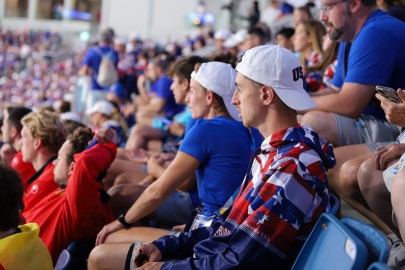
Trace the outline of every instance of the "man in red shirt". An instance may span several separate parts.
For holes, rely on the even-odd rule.
[[[103,188],[100,175],[110,166],[116,155],[116,147],[114,143],[104,143],[111,140],[115,133],[112,129],[98,131],[96,137],[99,143],[84,151],[93,135],[89,128],[77,128],[73,134],[63,145],[59,151],[57,159],[53,162],[55,166],[54,170],[55,180],[61,187],[43,199],[34,207],[24,213],[24,218],[29,222],[36,222],[40,227],[40,237],[48,248],[55,264],[61,251],[66,248],[73,241],[78,239],[95,237],[99,230],[114,219],[110,208],[107,203],[108,197]]]
[[[2,147],[0,151],[1,155],[18,173],[22,181],[24,193],[28,186],[27,182],[30,177],[35,173],[32,163],[27,163],[22,160],[22,153],[20,147],[21,132],[22,128],[21,119],[26,115],[31,112],[31,109],[24,107],[17,107],[9,106],[4,110],[3,115],[3,124],[1,130],[2,132],[4,145]]]
[[[21,122],[23,126],[21,133],[21,149],[24,162],[31,162],[36,172],[34,175],[27,180],[28,186],[24,195],[24,209],[23,213],[33,207],[45,197],[59,187],[54,181],[53,166],[52,161],[56,158],[58,150],[65,141],[66,136],[66,132],[57,114],[49,111],[39,111],[37,112],[32,112],[22,118]]]

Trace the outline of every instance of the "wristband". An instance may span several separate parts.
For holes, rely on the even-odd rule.
[[[125,217],[126,213],[124,213],[120,215],[117,219],[125,228],[127,228],[131,227],[131,224],[130,224],[125,221]]]

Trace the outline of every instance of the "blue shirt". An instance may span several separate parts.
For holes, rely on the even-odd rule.
[[[161,98],[166,100],[163,110],[165,113],[167,117],[171,118],[178,113],[184,110],[185,105],[180,105],[175,102],[174,96],[171,90],[170,91],[170,87],[173,81],[169,78],[166,76],[162,76],[156,81],[152,84],[151,88],[151,92],[155,93],[157,97]]]
[[[250,155],[250,149],[255,148],[260,146],[263,138],[257,130],[252,131],[254,142],[248,129],[244,127],[242,123],[227,117],[216,117],[210,120],[204,119],[198,119],[195,124],[186,135],[181,144],[179,150],[199,160],[200,164],[196,173],[199,198],[203,207],[203,214],[208,216],[214,214],[219,208],[223,206],[241,184],[245,175],[249,161]],[[252,141],[255,146],[252,147]]]
[[[110,56],[116,67],[118,63],[118,53],[115,51],[109,46],[101,47],[102,46],[97,46],[95,47],[89,48],[86,52],[84,59],[84,64],[91,68],[92,70],[92,89],[101,90],[105,89],[104,88],[98,84],[96,80],[99,68],[102,58],[99,51],[100,49],[104,56],[105,55],[112,51],[111,56]]]
[[[382,85],[391,87],[395,89],[405,87],[405,23],[402,22],[386,14],[380,10],[378,10],[371,14],[354,40],[351,47],[348,59],[348,66],[345,79],[343,78],[342,71],[343,54],[345,45],[339,46],[338,63],[333,81],[334,86],[341,88],[345,82],[349,82],[367,85]],[[374,103],[370,103],[362,113],[374,116],[381,119],[385,118],[382,110],[378,104]]]

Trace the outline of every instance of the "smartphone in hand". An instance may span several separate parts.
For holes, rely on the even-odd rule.
[[[376,91],[386,98],[395,103],[402,103],[402,102],[395,89],[389,87],[378,85],[376,87]]]

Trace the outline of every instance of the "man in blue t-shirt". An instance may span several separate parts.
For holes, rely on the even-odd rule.
[[[135,107],[137,123],[151,125],[153,117],[158,116],[163,116],[172,119],[174,115],[184,110],[185,106],[182,104],[177,104],[175,101],[174,96],[170,88],[173,81],[164,74],[171,63],[169,56],[163,54],[156,57],[148,63],[145,74],[150,81],[152,81],[150,92],[150,97],[147,103],[138,105]]]
[[[321,7],[321,20],[325,23],[330,39],[343,42],[339,48],[338,61],[332,89],[326,89],[326,95],[313,97],[318,107],[303,116],[302,123],[311,126],[339,147],[335,149],[337,164],[328,174],[329,184],[340,197],[351,206],[365,216],[388,235],[389,229],[370,210],[364,199],[357,182],[357,173],[363,161],[373,154],[377,147],[382,146],[383,142],[394,141],[399,132],[398,127],[387,122],[383,111],[375,98],[375,85],[389,86],[395,89],[405,87],[405,24],[377,9],[375,0],[322,0]]]
[[[384,85],[394,88],[405,87],[405,54],[403,50],[405,46],[405,24],[377,9],[375,0],[337,1],[323,0],[321,6],[321,19],[326,26],[329,37],[333,40],[344,42],[340,47],[337,66],[332,89],[326,89],[325,95],[312,97],[318,106],[304,115],[300,123],[312,126],[317,131],[331,141],[335,146],[388,141],[393,141],[400,132],[397,127],[387,122],[379,105],[374,103],[375,85]]]

